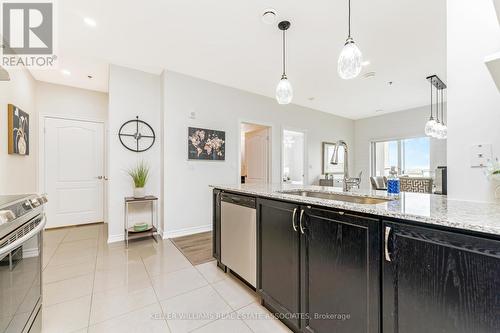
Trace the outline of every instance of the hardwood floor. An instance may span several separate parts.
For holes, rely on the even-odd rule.
[[[211,231],[170,239],[173,243],[184,255],[193,265],[196,265],[208,262],[214,260],[212,253],[212,232]]]

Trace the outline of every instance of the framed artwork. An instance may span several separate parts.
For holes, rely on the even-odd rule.
[[[29,114],[23,111],[19,108],[11,104],[8,104],[8,153],[10,154],[29,155]]]
[[[342,146],[340,149],[338,159],[339,164],[335,165],[330,163],[333,155],[334,149],[336,145],[335,143],[323,142],[323,174],[344,174],[344,149]]]
[[[223,131],[213,130],[200,128],[188,127],[188,160],[200,160],[223,161],[225,160],[225,132]]]

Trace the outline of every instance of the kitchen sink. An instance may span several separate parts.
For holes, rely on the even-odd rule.
[[[331,200],[342,201],[361,204],[378,204],[387,202],[392,200],[388,199],[374,197],[360,196],[354,196],[342,194],[327,192],[309,191],[304,191],[302,190],[298,191],[284,191],[280,193],[294,195],[305,197],[310,197]]]

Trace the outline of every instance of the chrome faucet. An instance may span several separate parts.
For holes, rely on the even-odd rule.
[[[348,162],[348,147],[346,141],[340,140],[336,142],[333,154],[330,163],[334,165],[338,165],[338,158],[340,147],[344,147],[344,168],[343,191],[348,192],[353,188],[359,188],[361,182],[361,178],[362,172],[359,173],[358,177],[351,178],[349,175]]]

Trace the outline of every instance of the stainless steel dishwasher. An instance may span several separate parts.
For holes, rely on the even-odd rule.
[[[256,199],[251,197],[227,193],[221,193],[221,262],[251,285],[256,288],[256,228],[257,224],[256,219]]]

